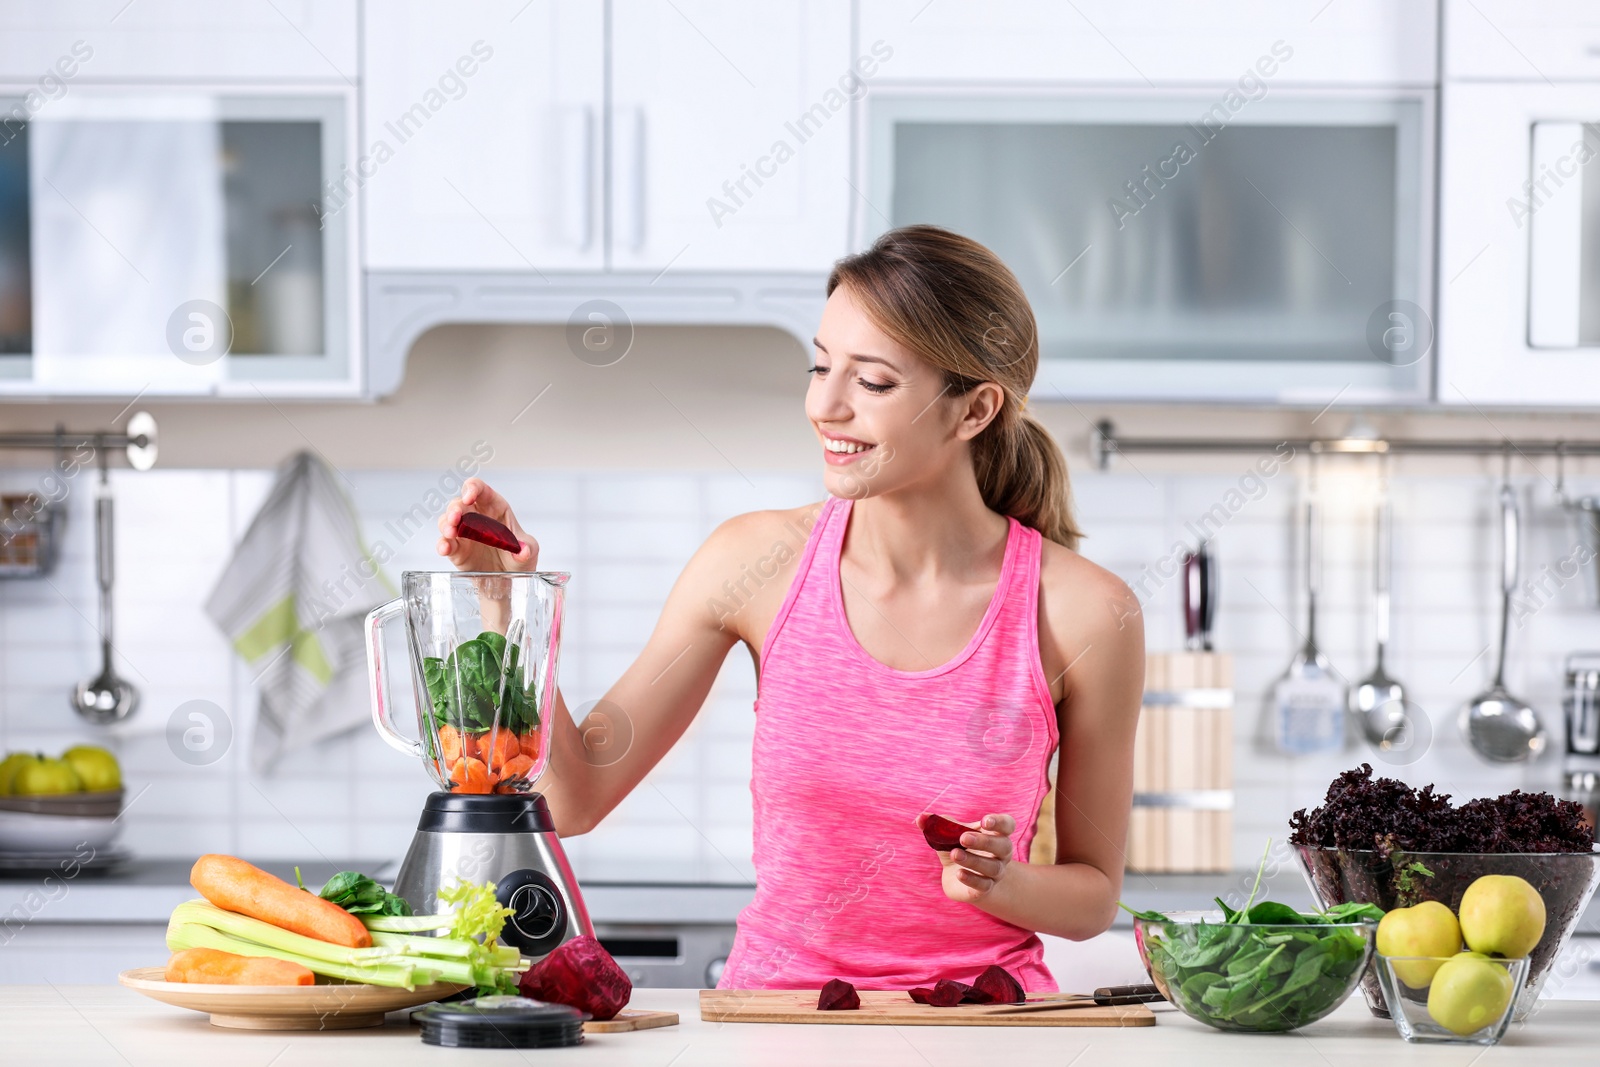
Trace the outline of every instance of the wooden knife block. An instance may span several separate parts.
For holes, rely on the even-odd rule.
[[[1144,701],[1136,733],[1133,778],[1134,797],[1125,855],[1127,869],[1146,873],[1221,872],[1232,869],[1232,820],[1233,682],[1231,657],[1225,653],[1147,653]],[[1029,855],[1030,863],[1054,863],[1056,850],[1054,768],[1052,764],[1052,787],[1043,801]]]

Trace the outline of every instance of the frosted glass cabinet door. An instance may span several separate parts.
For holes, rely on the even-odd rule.
[[[978,104],[911,99],[889,103],[873,121],[873,200],[887,205],[894,225],[928,221],[971,236],[993,248],[1023,281],[1039,321],[1041,350],[1069,394],[1307,400],[1344,389],[1350,398],[1414,395],[1428,388],[1424,352],[1375,351],[1368,328],[1395,300],[1427,308],[1426,191],[1421,167],[1421,101],[1261,99],[1225,123],[1204,123],[1207,101],[1081,99]]]
[[[34,119],[4,146],[13,160],[26,160],[28,207],[24,217],[8,219],[6,246],[15,254],[26,224],[27,260],[12,253],[4,260],[5,350],[17,354],[10,377],[19,389],[43,393],[176,393],[254,391],[255,383],[270,382],[273,392],[346,393],[357,389],[359,369],[350,308],[355,266],[350,252],[356,211],[336,211],[324,195],[343,166],[354,100],[344,95],[118,91],[98,93],[85,89]],[[31,304],[31,337],[14,329],[22,298]],[[0,168],[9,186],[22,167]]]

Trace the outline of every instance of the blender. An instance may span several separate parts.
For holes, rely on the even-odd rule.
[[[394,889],[419,915],[438,911],[438,890],[463,882],[494,882],[500,905],[514,909],[500,938],[530,958],[540,958],[574,936],[593,935],[592,925],[544,798],[533,787],[549,756],[564,589],[567,572],[434,572],[404,571],[400,597],[372,611],[366,620],[372,716],[378,732],[392,747],[420,759],[439,789],[427,798],[416,832],[399,870]],[[417,737],[403,735],[394,725],[383,635],[384,624],[402,615],[417,710]]]

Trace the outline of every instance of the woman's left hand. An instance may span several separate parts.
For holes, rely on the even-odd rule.
[[[1010,835],[1016,830],[1015,820],[1008,814],[988,814],[981,820],[978,828],[966,831],[961,836],[961,848],[938,853],[942,866],[942,887],[948,898],[959,902],[977,904],[984,900],[1004,878],[1013,856],[1014,848]],[[927,816],[919,816],[917,822],[920,829]]]

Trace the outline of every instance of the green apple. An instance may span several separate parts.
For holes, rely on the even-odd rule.
[[[24,752],[13,752],[6,755],[0,762],[0,796],[9,795],[12,791],[12,781],[16,772],[22,765],[35,759],[32,754]]]
[[[1455,916],[1446,905],[1436,901],[1426,901],[1408,908],[1391,909],[1380,920],[1376,935],[1376,946],[1379,954],[1392,957],[1451,957],[1461,949],[1461,931]],[[1407,986],[1414,989],[1427,988],[1441,965],[1441,961],[1412,960],[1393,963],[1394,974]]]
[[[64,760],[40,757],[20,766],[13,776],[12,789],[14,795],[23,796],[51,795],[78,792],[82,790],[82,782],[77,773],[69,763]]]
[[[110,751],[96,746],[76,745],[63,752],[62,759],[69,763],[82,781],[84,790],[92,792],[112,791],[121,787],[122,781],[120,767],[116,758]]]
[[[1511,1000],[1513,983],[1506,965],[1463,952],[1440,965],[1429,989],[1427,1008],[1430,1016],[1440,1025],[1458,1035],[1468,1035],[1496,1022],[1503,1016]]]
[[[1523,878],[1507,875],[1488,875],[1477,878],[1464,892],[1459,909],[1460,928],[1468,947],[1479,952],[1511,958],[1526,957],[1542,937],[1546,921],[1546,910],[1541,895]]]

